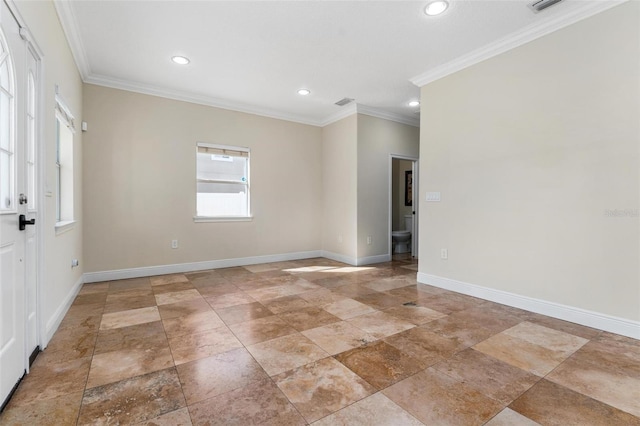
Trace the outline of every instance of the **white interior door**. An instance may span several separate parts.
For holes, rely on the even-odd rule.
[[[418,161],[414,160],[412,163],[412,203],[413,225],[411,240],[411,247],[412,257],[417,258],[418,256],[419,238],[418,210],[420,202],[420,193],[418,188],[419,176],[418,165]]]
[[[26,256],[27,234],[19,225],[21,215],[28,215],[26,196],[27,192],[26,165],[27,154],[25,141],[27,76],[26,69],[26,42],[21,38],[19,26],[5,3],[1,1],[0,6],[0,215],[0,387],[0,404],[4,402],[28,367],[28,361],[26,341],[27,307],[27,293],[25,285],[27,260]]]

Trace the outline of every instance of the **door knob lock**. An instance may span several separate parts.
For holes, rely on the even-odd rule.
[[[25,230],[27,224],[28,225],[35,225],[35,218],[27,221],[25,215],[19,215],[19,230],[21,231]]]
[[[27,203],[28,201],[28,200],[25,194],[21,193],[19,196],[19,204],[22,205]]]

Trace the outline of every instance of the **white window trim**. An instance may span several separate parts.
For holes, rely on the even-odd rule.
[[[204,223],[227,222],[249,222],[253,220],[253,216],[251,212],[251,181],[250,172],[251,164],[250,160],[251,156],[251,151],[249,147],[234,146],[228,145],[214,144],[203,142],[196,142],[196,154],[198,151],[198,147],[204,147],[218,149],[246,152],[248,155],[249,163],[247,173],[248,177],[247,182],[248,199],[247,216],[193,216],[194,223]],[[196,183],[199,181],[197,177],[197,169],[196,172]],[[196,204],[196,211],[197,209],[197,202]]]
[[[76,220],[73,220],[69,221],[64,221],[56,222],[55,227],[55,235],[59,235],[64,233],[74,228],[76,223]]]

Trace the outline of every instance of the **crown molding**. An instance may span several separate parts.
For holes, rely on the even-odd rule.
[[[448,62],[410,79],[413,84],[420,87],[510,50],[597,14],[624,3],[629,0],[596,0],[579,2],[580,6],[573,10],[562,15],[535,23],[498,40]]]
[[[315,126],[322,126],[321,122],[304,116],[285,113],[277,111],[267,108],[263,108],[252,105],[233,102],[212,97],[194,94],[182,91],[167,89],[162,87],[128,81],[105,76],[95,75],[90,75],[84,81],[86,83],[160,97],[229,110],[298,123]]]
[[[70,1],[54,0],[53,2],[61,24],[73,56],[83,81],[85,81],[91,75],[91,71],[86,53],[81,37],[72,3],[74,3]]]
[[[357,113],[357,104],[354,102],[347,105],[341,107],[337,112],[333,113],[320,122],[319,126],[322,127],[329,125]]]
[[[418,118],[410,118],[397,114],[392,113],[367,106],[359,104],[357,106],[357,112],[361,114],[368,115],[374,117],[396,122],[403,124],[409,125],[415,127],[420,127],[420,122]]]

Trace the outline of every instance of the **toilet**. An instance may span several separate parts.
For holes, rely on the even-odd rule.
[[[392,240],[394,244],[394,253],[407,253],[412,251],[409,244],[411,238],[413,223],[413,214],[408,214],[404,216],[405,220],[405,230],[401,231],[392,231]]]

